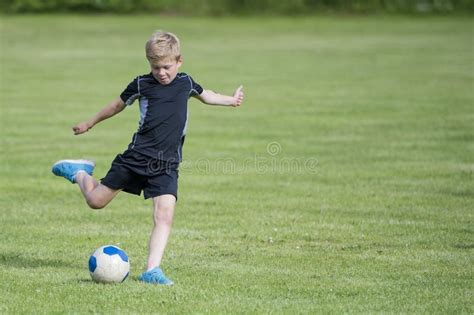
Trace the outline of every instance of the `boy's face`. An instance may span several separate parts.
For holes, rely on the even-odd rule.
[[[182,64],[182,57],[179,57],[178,61],[174,58],[170,58],[155,60],[149,59],[149,61],[152,73],[156,80],[158,80],[161,85],[167,85],[173,81],[177,74],[179,69]]]

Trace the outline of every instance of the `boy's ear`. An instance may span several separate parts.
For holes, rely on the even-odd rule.
[[[178,67],[179,67],[183,64],[183,60],[184,61],[182,56],[180,55],[177,60]]]

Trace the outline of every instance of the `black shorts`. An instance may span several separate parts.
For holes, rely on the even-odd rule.
[[[178,163],[168,163],[164,161],[153,159],[131,150],[127,150],[122,154],[117,155],[112,164],[110,169],[105,177],[101,181],[102,184],[114,190],[122,190],[129,193],[139,195],[143,190],[145,199],[151,198],[166,194],[173,194],[177,200],[178,180]]]

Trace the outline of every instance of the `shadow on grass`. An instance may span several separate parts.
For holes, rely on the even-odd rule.
[[[454,244],[453,246],[454,248],[463,249],[474,249],[474,244],[469,244],[461,243],[457,243],[459,244]]]
[[[120,283],[99,283],[92,280],[92,278],[87,278],[89,279],[84,278],[76,279],[69,281],[73,283],[88,285],[86,284],[97,285],[112,286],[116,285],[120,285],[124,283],[134,282],[139,283],[143,283],[138,280],[138,276],[134,277],[128,277],[124,282]]]
[[[74,279],[69,281],[69,282],[81,284],[98,284],[91,279],[92,278],[87,279],[85,278],[81,278],[79,279]]]
[[[0,265],[8,267],[23,268],[29,268],[52,267],[78,267],[66,261],[56,259],[46,259],[34,257],[16,253],[0,253]]]

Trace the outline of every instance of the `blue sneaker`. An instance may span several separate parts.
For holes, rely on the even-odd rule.
[[[155,268],[149,271],[143,272],[138,278],[138,280],[146,283],[155,284],[166,285],[170,286],[173,285],[173,282],[165,276],[161,269],[158,267]]]
[[[95,163],[91,161],[87,160],[60,160],[54,164],[52,168],[52,172],[57,176],[61,176],[67,179],[72,183],[75,183],[75,179],[76,175],[79,171],[84,171],[88,174],[92,176],[95,167]]]

